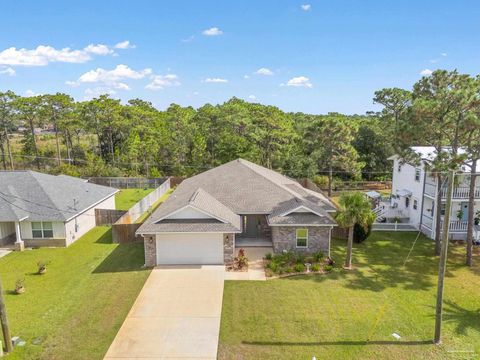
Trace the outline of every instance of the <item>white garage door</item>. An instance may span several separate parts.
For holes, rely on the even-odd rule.
[[[156,238],[157,260],[157,265],[190,264],[223,264],[223,234],[215,233],[188,233],[184,234],[180,233],[170,234],[157,234]]]

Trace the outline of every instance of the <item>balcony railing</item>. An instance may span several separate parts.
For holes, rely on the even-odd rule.
[[[467,232],[468,224],[468,222],[466,221],[454,220],[455,221],[450,221],[449,230],[451,232],[462,233]],[[441,221],[441,228],[443,231],[443,221]]]
[[[463,187],[455,187],[453,191],[453,196],[452,194],[453,199],[468,199],[469,197],[470,191],[469,187],[464,186],[466,187],[461,186]],[[436,186],[431,184],[425,184],[425,194],[430,196],[434,198],[436,197]],[[480,198],[480,187],[476,187],[475,190],[475,198]],[[445,198],[447,193],[447,189],[446,187],[442,187],[441,194],[442,192],[442,198]]]

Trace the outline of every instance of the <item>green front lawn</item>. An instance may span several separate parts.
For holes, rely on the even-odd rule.
[[[117,210],[127,210],[134,205],[144,197],[153,191],[155,189],[121,189],[115,196],[115,202]]]
[[[46,248],[21,252],[14,252],[0,259],[0,274],[6,293],[6,303],[12,334],[19,336],[27,342],[25,347],[17,347],[9,359],[102,359],[148,276],[150,271],[142,269],[144,262],[143,244],[130,244],[120,245],[111,243],[111,231],[109,227],[96,227],[68,248]],[[20,278],[25,279],[26,292],[20,296],[13,293],[15,281]],[[49,262],[46,275],[36,275],[37,264],[40,260]]]
[[[311,359],[313,355],[320,359],[475,359],[480,357],[480,256],[476,255],[474,269],[463,267],[464,247],[457,245],[451,245],[445,292],[445,302],[443,342],[441,346],[432,345],[438,259],[433,256],[433,242],[422,237],[418,241],[405,267],[401,267],[417,233],[388,233],[376,232],[364,243],[354,247],[354,270],[346,271],[340,268],[344,258],[345,240],[332,241],[332,256],[338,265],[331,273],[323,275],[300,276],[263,282],[247,281],[229,281],[225,282],[219,349],[219,359]],[[391,335],[396,331],[402,338],[398,341]]]

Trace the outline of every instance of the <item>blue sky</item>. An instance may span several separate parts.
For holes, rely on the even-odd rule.
[[[475,1],[375,1],[371,0],[331,1],[302,0],[210,1],[4,1],[0,6],[0,90],[10,89],[22,95],[62,91],[70,94],[77,100],[87,99],[107,91],[124,101],[136,97],[151,101],[160,110],[172,103],[197,107],[209,102],[215,104],[236,96],[251,101],[275,105],[286,111],[301,111],[315,114],[328,112],[359,113],[379,109],[371,103],[374,91],[386,87],[409,87],[425,73],[438,68],[453,69],[472,74],[480,74],[480,3]]]

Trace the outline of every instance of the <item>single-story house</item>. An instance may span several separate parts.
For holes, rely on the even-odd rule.
[[[14,246],[19,249],[25,247],[59,246],[68,246],[95,226],[95,209],[115,209],[115,195],[119,190],[112,188],[89,183],[85,180],[65,175],[54,176],[33,171],[0,171],[0,246]]]
[[[337,209],[324,195],[302,187],[298,182],[271,170],[242,159],[238,159],[196,175],[183,181],[172,194],[146,221],[135,233],[144,236],[145,250],[145,262],[147,266],[167,264],[231,264],[236,253],[236,248],[254,246],[271,247],[273,252],[281,252],[287,250],[310,253],[320,251],[326,255],[330,254],[331,229],[337,224],[331,215]]]

